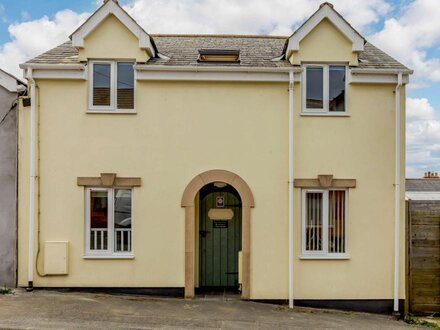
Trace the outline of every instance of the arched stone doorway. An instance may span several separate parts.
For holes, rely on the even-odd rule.
[[[242,299],[250,299],[250,208],[254,208],[254,197],[247,183],[239,176],[234,173],[223,170],[211,170],[202,173],[193,178],[184,191],[181,202],[181,206],[185,208],[185,298],[190,298],[194,297],[195,275],[194,265],[195,261],[195,198],[200,189],[208,184],[216,182],[222,182],[231,186],[239,193],[242,203],[242,295]]]

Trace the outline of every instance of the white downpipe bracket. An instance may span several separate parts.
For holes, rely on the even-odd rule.
[[[400,272],[399,274],[400,264],[400,175],[400,165],[401,154],[400,150],[401,146],[401,127],[400,123],[401,93],[400,94],[402,83],[402,72],[398,72],[398,82],[395,91],[395,235],[394,258],[394,304],[393,309],[395,314],[399,314],[399,280]]]
[[[290,70],[289,75],[289,307],[293,308],[294,304],[293,293],[294,293],[293,284],[293,246],[294,248],[293,241],[293,196],[294,188],[293,184],[294,174],[294,111],[294,72]]]
[[[30,83],[31,106],[30,115],[30,167],[29,196],[29,244],[28,267],[28,288],[30,291],[33,287],[33,275],[34,267],[33,269],[34,259],[34,238],[35,204],[35,183],[36,177],[35,172],[35,154],[36,146],[35,135],[36,125],[35,121],[36,117],[36,87],[34,79],[32,77],[32,69],[30,68],[27,72],[27,77]]]

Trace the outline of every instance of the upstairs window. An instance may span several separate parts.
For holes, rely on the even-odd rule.
[[[90,64],[90,85],[89,110],[93,112],[107,112],[111,111],[116,112],[134,112],[134,63],[130,62],[102,61],[92,61]]]
[[[330,114],[340,114],[346,112],[346,65],[310,65],[305,66],[305,72],[303,76],[303,113]]]

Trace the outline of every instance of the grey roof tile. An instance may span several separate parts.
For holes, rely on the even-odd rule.
[[[408,68],[390,56],[373,45],[367,42],[364,47],[364,51],[359,53],[359,68],[378,69],[390,69],[409,70]]]
[[[151,35],[160,53],[166,55],[169,59],[156,58],[148,61],[148,65],[187,66],[214,65],[197,62],[199,49],[207,49],[211,48],[220,49],[240,49],[240,64],[228,64],[243,67],[291,67],[290,63],[286,60],[274,61],[272,59],[281,55],[284,49],[288,37],[262,36],[213,35]],[[365,45],[365,50],[359,54],[359,64],[358,68],[373,69],[392,69],[407,70],[409,69],[373,45],[367,42]],[[78,53],[77,49],[73,47],[70,41],[68,41],[55,48],[44,53],[26,62],[27,63],[64,64],[78,63]]]
[[[152,65],[158,64],[176,66],[192,66],[201,65],[205,66],[210,64],[197,62],[200,49],[236,49],[240,50],[240,64],[229,64],[234,66],[257,67],[276,67],[285,65],[290,66],[286,60],[279,63],[271,60],[274,58],[281,55],[286,41],[286,37],[256,36],[217,36],[195,35],[152,35],[155,42],[160,53],[164,54],[170,58],[166,63],[159,61],[149,61],[148,63]]]
[[[424,192],[440,192],[440,180],[439,178],[433,179],[435,178],[423,178],[421,179],[406,179],[406,191],[411,192],[419,191]]]
[[[72,46],[71,40],[64,43],[36,57],[26,62],[27,63],[52,64],[65,64],[78,63],[78,50]]]

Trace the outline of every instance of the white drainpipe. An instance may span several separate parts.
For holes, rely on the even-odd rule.
[[[34,79],[32,77],[32,69],[28,69],[27,73],[27,77],[30,83],[31,110],[30,115],[30,171],[29,194],[29,244],[28,267],[28,290],[33,290],[33,282],[34,248],[34,238],[35,204],[35,183],[36,177],[35,172],[35,167],[36,163],[35,158],[35,153],[36,147],[35,138],[36,122],[35,124],[36,110],[36,87]]]
[[[401,104],[400,100],[401,96],[402,77],[402,73],[398,72],[398,82],[395,91],[395,124],[395,234],[394,277],[394,314],[399,314],[399,289],[400,251],[400,178],[400,165],[401,155],[400,151],[401,145],[400,136],[401,132],[400,117],[400,112]]]
[[[294,304],[293,293],[293,261],[294,255],[293,246],[293,197],[294,187],[293,183],[294,177],[294,114],[294,72],[290,70],[289,75],[289,307],[293,308]]]

